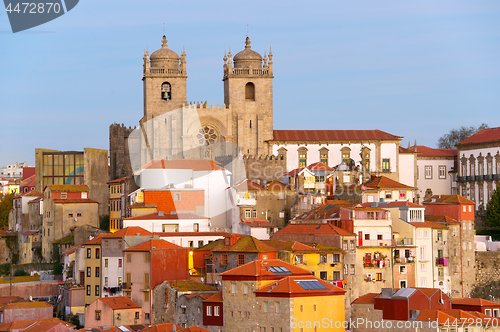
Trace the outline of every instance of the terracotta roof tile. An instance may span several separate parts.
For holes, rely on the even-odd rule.
[[[152,239],[141,244],[122,250],[124,251],[128,251],[132,252],[137,251],[150,251],[153,249],[151,248],[160,249],[179,249],[183,248],[179,246],[164,240],[158,239]]]
[[[475,203],[472,201],[462,196],[458,195],[434,195],[429,198],[422,203],[425,204],[470,204],[474,205]]]
[[[194,171],[226,170],[217,162],[212,160],[198,159],[177,159],[171,160],[157,159],[153,159],[143,166],[142,165],[142,169],[190,169]]]
[[[352,236],[356,235],[345,230],[335,226],[328,224],[290,224],[275,233],[275,235],[288,234],[308,234],[335,235]]]
[[[354,300],[353,303],[366,304],[370,304],[375,303],[375,297],[379,295],[379,293],[368,293],[366,294],[361,296]]]
[[[105,304],[106,305],[110,308],[114,310],[120,309],[124,309],[141,308],[141,306],[140,306],[131,300],[130,298],[121,296],[122,297],[109,297],[99,298],[98,300]]]
[[[372,176],[371,180],[367,182],[363,183],[363,186],[368,188],[385,189],[415,189],[415,188],[398,182],[388,178],[384,176]]]
[[[172,237],[191,236],[195,236],[199,237],[208,236],[223,237],[230,236],[231,234],[227,232],[220,231],[217,231],[213,232],[154,232],[154,234],[159,236],[160,238],[163,237]]]
[[[71,198],[67,199],[53,199],[53,203],[64,204],[85,203],[95,203],[99,204],[99,202],[95,200],[89,198],[83,199],[85,198],[77,198],[79,199],[74,198]]]
[[[180,292],[191,291],[217,291],[217,288],[203,283],[197,282],[193,280],[175,280],[173,281],[167,281],[171,288],[173,288]]]
[[[279,277],[280,280],[288,274],[275,274],[268,269],[271,267],[278,266],[286,268],[290,273],[287,275],[312,275],[312,272],[299,267],[288,263],[278,259],[270,259],[266,260],[255,260],[222,273],[221,274],[222,278],[234,276],[243,277]]]
[[[268,240],[263,240],[264,243],[278,250],[282,250],[294,252],[303,252],[318,253],[323,252],[318,249],[299,242],[293,241]]]
[[[217,252],[275,252],[276,250],[263,242],[251,236],[245,236],[237,235],[238,239],[232,246],[225,246],[225,239],[220,239],[212,242],[198,249],[201,250],[209,250]]]
[[[487,300],[479,298],[457,298],[452,300],[452,305],[455,304],[460,305],[481,306],[495,306],[500,307],[500,303]]]
[[[425,217],[425,221],[431,223],[459,223],[458,221],[448,216],[440,215],[427,215],[426,213]]]
[[[329,167],[329,166],[324,164],[320,162],[316,162],[316,163],[311,164],[306,167],[310,170],[316,170],[329,171],[333,170],[333,167]]]
[[[255,296],[273,297],[281,295],[287,297],[322,296],[343,295],[347,292],[345,290],[311,275],[309,276],[287,276],[280,280],[274,283],[271,283],[255,291]],[[325,289],[306,289],[298,284],[301,281],[316,281],[323,285]]]
[[[143,215],[132,217],[124,218],[124,220],[169,220],[190,219],[208,219],[208,218],[191,213],[187,212],[182,212],[184,213],[169,214],[171,213],[165,213],[162,215],[157,214],[159,213],[155,213]]]
[[[250,180],[246,179],[234,186],[235,189],[239,191],[263,191],[264,189],[265,188],[254,182]]]
[[[121,182],[126,180],[134,176],[135,175],[131,174],[129,175],[124,177],[109,181],[108,180],[107,184],[122,183]]]
[[[252,219],[242,220],[241,222],[251,227],[258,227],[273,228],[277,227],[276,225],[272,223],[265,219],[264,219],[254,218],[256,219]]]
[[[500,127],[495,127],[497,128],[490,128],[484,129],[480,131],[459,143],[458,145],[461,145],[471,143],[479,143],[488,142],[499,141],[500,139]]]
[[[221,291],[217,293],[212,295],[212,296],[208,298],[203,302],[223,302],[223,298],[222,291]]]
[[[14,302],[3,306],[3,309],[21,309],[34,308],[38,308],[53,307],[53,306],[45,302]]]
[[[397,136],[378,130],[273,130],[273,140],[276,141],[350,141],[362,141],[385,140],[400,140],[401,137]]]
[[[417,152],[419,156],[426,157],[456,157],[457,155],[457,149],[440,149],[432,148],[425,146],[421,145],[417,145]],[[413,152],[415,150],[415,146],[413,146],[409,149]]]
[[[124,228],[117,231],[113,233],[107,233],[102,236],[104,238],[121,238],[127,236],[150,236],[154,234],[150,232],[141,227],[137,226],[130,226],[125,228]]]

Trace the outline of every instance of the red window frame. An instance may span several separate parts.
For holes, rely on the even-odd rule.
[[[238,265],[242,265],[245,264],[245,254],[238,254]]]
[[[221,254],[221,265],[228,265],[228,254]]]

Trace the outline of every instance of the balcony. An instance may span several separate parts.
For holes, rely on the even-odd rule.
[[[436,265],[443,266],[448,266],[448,258],[436,258]]]
[[[125,291],[131,291],[131,289],[132,283],[123,282],[122,285],[122,290]]]
[[[403,238],[394,240],[395,241],[397,246],[412,246],[413,244],[413,239],[411,238]]]
[[[362,240],[362,243],[359,245],[358,243],[358,247],[386,247],[395,246],[395,240],[385,239],[387,240]]]
[[[458,176],[457,178],[457,182],[462,182],[466,180],[466,177],[464,176]]]
[[[394,259],[394,263],[397,264],[407,264],[414,263],[414,257],[395,257]]]

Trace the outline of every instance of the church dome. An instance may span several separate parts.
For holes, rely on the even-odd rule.
[[[247,37],[245,43],[246,45],[244,50],[236,54],[233,59],[235,68],[262,68],[262,56],[257,52],[252,50],[250,44],[250,39],[251,38]]]
[[[158,50],[154,52],[150,55],[151,67],[160,67],[179,68],[179,55],[175,52],[171,50],[167,47],[167,40],[165,34],[162,39],[162,47]]]

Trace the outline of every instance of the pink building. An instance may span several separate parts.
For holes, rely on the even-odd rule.
[[[118,326],[132,324],[143,324],[143,311],[141,307],[130,299],[126,297],[108,297],[104,298],[99,298],[85,308],[85,327],[102,326]]]
[[[38,319],[53,318],[53,306],[47,303],[43,302],[17,302],[7,304],[0,307],[0,323],[9,323],[17,321],[26,320]]]

